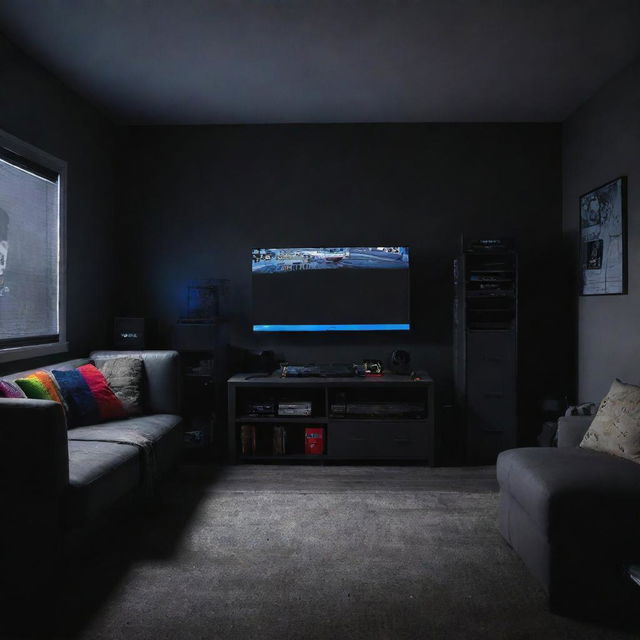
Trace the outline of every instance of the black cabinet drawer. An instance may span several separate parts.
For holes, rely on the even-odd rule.
[[[357,421],[345,420],[330,422],[328,437],[328,454],[331,456],[354,459],[384,459],[388,458],[399,459],[425,459],[429,457],[427,450],[427,424],[421,422],[383,421]]]

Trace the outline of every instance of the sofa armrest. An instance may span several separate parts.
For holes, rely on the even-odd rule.
[[[4,631],[19,628],[24,633],[38,622],[39,617],[46,619],[46,606],[53,601],[57,588],[55,582],[61,542],[63,502],[69,480],[69,471],[67,429],[62,406],[54,401],[1,398],[0,403],[0,509],[2,516],[0,531],[0,547],[2,551],[2,570],[0,574],[0,590],[3,594],[0,604],[0,617]],[[44,604],[37,617],[33,615],[33,602]]]
[[[96,362],[111,358],[127,356],[134,356],[143,358],[145,366],[147,385],[147,399],[149,408],[152,413],[180,414],[180,361],[178,352],[171,350],[128,350],[124,351],[95,351],[90,354],[90,358]]]
[[[68,484],[69,472],[67,429],[62,404],[47,400],[17,399],[0,398],[0,455],[2,459],[0,466],[0,491],[4,495],[9,488],[17,486],[23,495],[27,492],[46,497],[60,494]]]
[[[558,447],[575,447],[579,445],[583,437],[595,416],[591,415],[587,416],[564,416],[559,418],[557,435],[558,437]]]

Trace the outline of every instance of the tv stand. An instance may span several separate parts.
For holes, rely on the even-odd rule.
[[[228,380],[228,455],[230,463],[283,462],[416,461],[436,465],[436,450],[434,416],[434,383],[430,377],[413,380],[408,376],[394,375],[337,378],[261,376],[257,374],[238,374]],[[305,429],[320,431],[323,438],[322,453],[305,453]],[[278,415],[280,404],[307,406],[308,415]]]

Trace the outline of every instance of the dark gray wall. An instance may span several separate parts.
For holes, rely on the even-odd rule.
[[[187,283],[191,278],[222,277],[232,279],[232,343],[257,348],[273,348],[291,361],[350,361],[370,357],[386,358],[396,346],[410,349],[416,366],[429,370],[436,380],[440,407],[451,398],[452,334],[452,260],[458,251],[460,234],[515,236],[521,255],[521,361],[525,441],[539,426],[537,412],[542,397],[567,393],[567,369],[556,365],[557,351],[567,340],[564,324],[557,319],[558,306],[566,295],[566,274],[562,265],[560,125],[381,125],[319,125],[160,127],[132,128],[122,133],[121,198],[118,208],[119,259],[118,308],[121,314],[144,314],[158,317],[163,335],[179,315]],[[413,331],[408,335],[252,335],[250,329],[250,247],[255,246],[326,246],[400,244],[411,245]]]
[[[630,67],[609,82],[591,99],[566,121],[563,127],[563,194],[564,226],[569,245],[575,249],[578,241],[578,200],[580,195],[622,175],[628,175],[628,295],[580,297],[578,301],[578,368],[579,398],[584,401],[600,401],[615,377],[634,383],[640,383],[640,237],[640,199],[637,194],[640,181],[640,60]]]
[[[67,201],[67,299],[68,303],[67,332],[71,354],[86,354],[89,349],[107,345],[113,316],[113,275],[114,127],[109,121],[31,60],[0,35],[0,128],[13,135],[67,162],[68,166]],[[0,372],[36,366],[50,358],[2,365]]]

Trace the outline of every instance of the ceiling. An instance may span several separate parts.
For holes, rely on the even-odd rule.
[[[640,54],[640,0],[80,0],[0,0],[0,32],[118,122],[137,124],[182,124],[324,122],[477,122],[562,121],[614,75]]]

